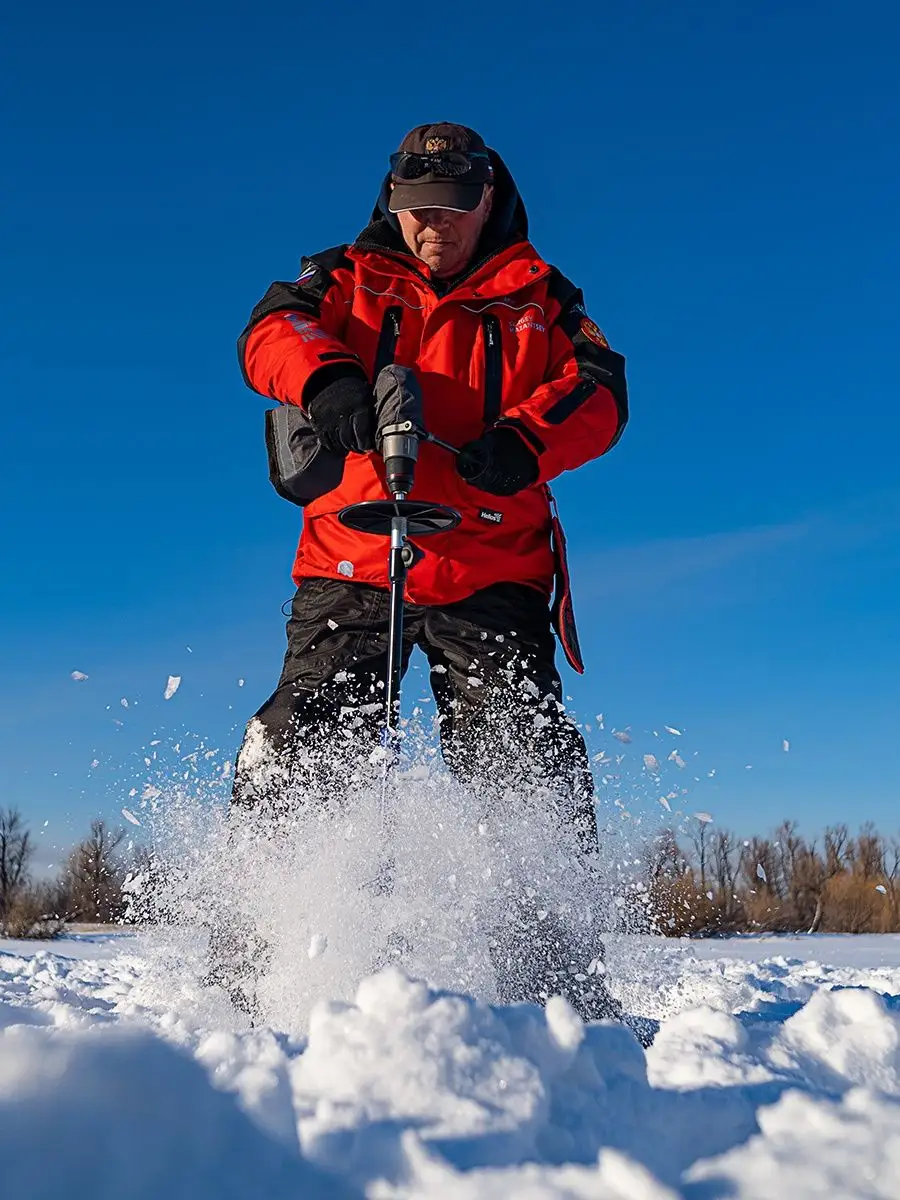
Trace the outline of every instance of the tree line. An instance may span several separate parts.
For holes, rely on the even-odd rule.
[[[900,835],[884,836],[869,822],[853,836],[845,823],[827,827],[820,836],[809,839],[800,834],[794,821],[785,821],[769,836],[740,839],[728,830],[714,828],[706,814],[699,814],[691,831],[680,838],[672,828],[662,831],[648,847],[643,876],[633,883],[632,893],[648,916],[651,927],[671,936],[706,936],[744,932],[812,932],[879,933],[900,931]]]
[[[102,818],[92,821],[89,834],[72,849],[55,879],[36,881],[31,874],[35,847],[33,837],[19,810],[0,808],[0,935],[19,938],[55,937],[71,922],[116,923],[124,920],[127,909],[125,886],[130,867],[124,852],[125,830],[111,828]]]
[[[900,932],[900,834],[885,837],[869,822],[852,836],[846,823],[830,826],[813,839],[800,834],[794,821],[784,821],[770,836],[741,839],[729,830],[715,828],[707,814],[700,813],[687,834],[666,828],[649,841],[628,880],[622,927],[646,929],[668,936],[711,936],[747,932],[814,932],[871,933]],[[55,879],[35,881],[30,873],[35,847],[31,832],[17,808],[0,809],[0,935],[12,937],[54,937],[72,922],[117,923],[132,919],[154,919],[149,906],[136,904],[127,880],[139,873],[159,883],[159,867],[145,848],[126,847],[127,833],[95,818],[86,837],[73,848]]]

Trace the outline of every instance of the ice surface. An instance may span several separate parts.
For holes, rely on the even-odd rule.
[[[74,1181],[89,1178],[95,1200],[237,1197],[482,1198],[648,1200],[895,1198],[900,1168],[900,937],[753,937],[692,943],[613,936],[609,949],[610,975],[631,1005],[661,1019],[660,1032],[645,1054],[628,1031],[612,1023],[584,1026],[565,1001],[504,1009],[435,988],[392,967],[362,977],[348,1000],[316,1002],[302,1028],[248,1028],[217,989],[205,988],[150,933],[74,937],[52,944],[0,942],[0,1143],[5,1195],[21,1200],[70,1200]],[[298,977],[318,967],[304,955],[295,964]],[[629,978],[626,963],[644,964]]]
[[[369,1197],[373,1200],[605,1198],[609,1200],[737,1200],[894,1197],[900,1172],[900,937],[762,936],[692,942],[604,930],[621,927],[622,884],[641,847],[610,831],[610,863],[583,866],[548,817],[553,801],[538,785],[487,792],[461,789],[421,756],[394,774],[382,807],[383,753],[347,773],[335,798],[336,755],[327,762],[327,806],[301,805],[266,822],[255,815],[224,818],[225,772],[211,748],[178,744],[175,776],[191,775],[182,792],[172,786],[160,748],[130,812],[159,859],[161,924],[130,932],[70,936],[53,943],[0,942],[0,1194],[16,1200],[69,1200],[87,1177],[92,1200]],[[541,1006],[499,1006],[489,944],[499,921],[526,896],[536,930],[557,923],[579,937],[585,978],[603,976],[626,1009],[659,1028],[646,1052],[625,1025],[584,1023],[560,996]],[[225,915],[255,932],[268,964],[253,1028],[222,988],[205,983],[207,930]],[[242,765],[264,782],[274,767],[251,729]],[[291,795],[297,780],[275,778]]]

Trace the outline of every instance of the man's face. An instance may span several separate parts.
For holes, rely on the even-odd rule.
[[[406,244],[414,255],[428,266],[435,278],[449,278],[463,271],[472,259],[480,236],[491,210],[493,188],[486,184],[480,205],[469,213],[440,208],[430,208],[401,211],[397,215]]]

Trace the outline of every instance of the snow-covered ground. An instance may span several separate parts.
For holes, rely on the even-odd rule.
[[[435,991],[392,968],[361,980],[352,1003],[322,1002],[313,1008],[306,1032],[244,1026],[222,995],[201,987],[152,934],[76,936],[50,945],[0,941],[0,1194],[13,1200],[55,1200],[89,1194],[93,1200],[275,1200],[323,1197],[509,1198],[591,1197],[624,1200],[803,1197],[897,1197],[900,1193],[900,937],[766,937],[687,943],[623,937],[608,946],[613,983],[630,1007],[661,1021],[654,1043],[645,1053],[626,1029],[608,1024],[585,1027],[562,1000],[547,1007],[492,1008],[461,995]]]

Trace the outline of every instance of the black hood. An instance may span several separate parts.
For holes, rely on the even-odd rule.
[[[526,210],[511,173],[497,152],[489,148],[489,154],[494,173],[494,199],[491,214],[483,231],[476,253],[476,258],[481,259],[515,242],[528,240],[528,219]],[[357,244],[408,253],[396,214],[390,212],[388,208],[391,178],[390,171],[384,178],[370,223],[357,239]]]

